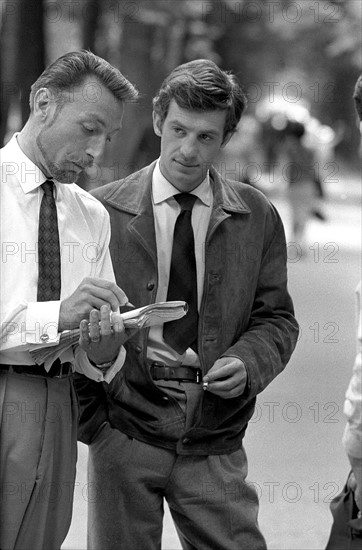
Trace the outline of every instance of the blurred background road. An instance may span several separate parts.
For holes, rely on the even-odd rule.
[[[360,277],[361,201],[360,180],[354,176],[341,175],[340,179],[329,187],[325,211],[328,220],[323,223],[312,218],[307,229],[307,247],[302,258],[296,258],[294,245],[290,243],[289,284],[301,330],[301,336],[295,352],[287,368],[258,398],[256,412],[248,428],[245,443],[249,461],[249,482],[254,483],[260,498],[259,522],[270,550],[322,550],[325,546],[331,524],[329,502],[343,487],[349,467],[341,442],[345,422],[342,410],[344,395],[351,374],[355,351],[355,315],[354,290]],[[78,473],[72,527],[62,548],[69,550],[86,550],[86,511],[88,495],[86,475],[87,448],[80,443],[79,450]],[[163,541],[163,550],[176,550],[181,548],[168,511],[166,510]],[[271,198],[281,214],[285,225],[287,236],[290,231],[290,217],[289,208],[282,194],[275,192]]]

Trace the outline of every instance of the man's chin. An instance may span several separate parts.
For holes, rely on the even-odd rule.
[[[64,184],[71,184],[77,182],[80,176],[80,173],[76,171],[70,170],[70,171],[59,173],[54,175],[55,179],[61,183]]]

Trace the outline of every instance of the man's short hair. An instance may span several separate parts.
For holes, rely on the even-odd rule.
[[[229,133],[235,132],[237,125],[246,106],[247,101],[246,96],[236,78],[232,73],[221,70],[213,61],[204,59],[199,59],[181,65],[175,68],[163,82],[157,94],[153,100],[154,111],[159,115],[163,124],[167,114],[171,100],[174,99],[180,108],[198,111],[226,110],[227,112],[223,138]]]
[[[37,91],[42,88],[49,88],[55,93],[55,99],[60,101],[65,99],[65,91],[70,95],[74,87],[81,85],[84,80],[89,76],[95,76],[114,96],[118,101],[125,102],[135,101],[138,96],[138,91],[123,75],[120,71],[102,58],[89,51],[83,50],[68,53],[60,57],[47,67],[31,87],[29,102],[31,112],[33,109],[34,101],[34,97]]]
[[[353,97],[355,102],[355,105],[360,121],[362,121],[362,74],[361,74],[358,79],[355,86],[354,91]]]

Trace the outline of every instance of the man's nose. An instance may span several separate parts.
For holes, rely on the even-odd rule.
[[[101,136],[94,136],[89,140],[87,145],[86,150],[87,155],[98,161],[102,160],[105,150],[106,141],[105,137]]]
[[[196,155],[197,149],[195,140],[191,137],[187,137],[182,141],[181,148],[181,153],[185,159],[191,159],[195,157]]]

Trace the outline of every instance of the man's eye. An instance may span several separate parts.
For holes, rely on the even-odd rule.
[[[181,134],[184,132],[182,128],[175,127],[174,129],[175,133],[180,135]]]
[[[212,139],[209,135],[205,134],[203,134],[200,136],[203,141],[210,141]]]
[[[88,133],[92,133],[94,132],[94,128],[90,126],[83,125],[84,130]]]

